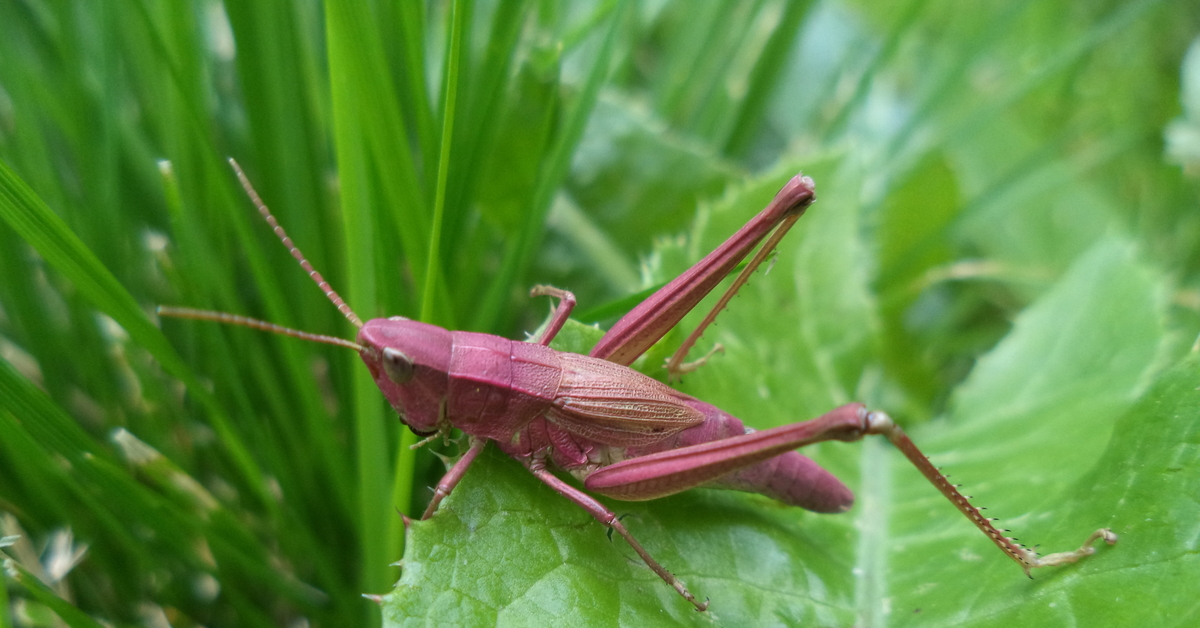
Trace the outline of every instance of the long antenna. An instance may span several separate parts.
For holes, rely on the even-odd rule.
[[[228,160],[247,195],[280,240],[328,298],[347,319],[357,327],[362,328],[363,324],[361,320],[313,266],[309,262],[279,224],[253,187],[248,178],[236,160],[230,156]]]
[[[221,312],[180,307],[160,306],[156,309],[158,315],[170,317],[208,321],[242,326],[311,341],[345,347],[360,351],[364,348],[356,343],[336,337],[306,332],[285,327],[257,319]]]

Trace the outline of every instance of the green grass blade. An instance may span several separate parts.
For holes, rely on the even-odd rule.
[[[20,564],[14,562],[6,566],[6,570],[12,569],[5,579],[24,588],[36,600],[50,609],[63,621],[72,628],[100,628],[104,625],[95,620],[61,597]]]
[[[227,419],[211,397],[205,395],[188,368],[157,328],[153,326],[132,297],[57,216],[4,163],[0,161],[0,216],[53,266],[79,289],[97,309],[106,313],[125,329],[138,344],[146,348],[170,372],[189,385],[212,412],[215,426],[221,434],[250,486],[261,491],[261,474],[253,460],[229,427]]]
[[[723,143],[725,154],[736,157],[744,157],[762,123],[772,90],[778,83],[780,75],[813,4],[809,1],[785,2],[782,15],[775,26],[749,77],[749,85]]]
[[[428,260],[422,295],[420,321],[433,322],[434,299],[442,280],[439,270],[441,259],[440,252],[451,157],[458,94],[459,70],[465,14],[463,4],[457,0],[451,3],[450,32],[445,65],[443,93],[441,147],[439,155]]]
[[[485,296],[475,319],[477,328],[494,328],[496,320],[506,320],[510,316],[501,310],[509,301],[508,289],[523,277],[541,240],[541,233],[554,196],[567,173],[571,158],[609,73],[609,65],[626,2],[622,0],[614,11],[600,49],[589,70],[588,75],[540,174],[525,221],[515,241],[507,250],[496,279]]]

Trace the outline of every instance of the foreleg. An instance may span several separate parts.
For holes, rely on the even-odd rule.
[[[467,451],[443,477],[435,488],[433,496],[421,519],[426,520],[432,516],[443,499],[448,496],[453,489],[465,475],[469,467],[486,446],[487,440],[480,438],[470,437],[470,445]]]
[[[530,292],[530,297],[547,296],[559,299],[559,303],[552,315],[551,319],[542,333],[535,342],[546,347],[562,328],[576,304],[576,297],[569,291],[545,285],[536,285]]]

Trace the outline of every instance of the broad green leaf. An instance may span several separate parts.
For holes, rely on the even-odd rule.
[[[896,618],[911,617],[913,625],[1125,625],[1145,623],[1155,625],[1189,625],[1197,620],[1197,610],[1186,593],[1196,571],[1196,503],[1189,497],[1200,476],[1197,392],[1200,388],[1200,364],[1194,352],[1162,376],[1116,420],[1107,447],[1083,476],[1070,469],[1057,469],[1059,458],[1025,457],[1012,474],[1027,487],[1038,489],[1043,479],[1067,471],[1072,479],[1046,491],[1043,507],[1013,522],[1014,527],[1043,529],[1039,534],[1056,549],[1068,549],[1083,538],[1091,527],[1107,525],[1122,536],[1115,547],[1101,547],[1096,555],[1075,566],[1034,573],[1034,581],[998,572],[1006,565],[990,565],[985,550],[961,549],[958,559],[964,562],[957,577],[934,583],[928,579],[941,569],[928,563],[933,545],[958,544],[954,539],[931,539],[927,529],[918,543],[902,552],[920,556],[927,565],[911,576],[921,594],[891,608]],[[954,605],[936,601],[941,596],[956,601]],[[1066,453],[1073,444],[1066,442],[1061,450]]]
[[[883,442],[827,443],[808,452],[859,489],[859,504],[846,515],[826,516],[785,508],[760,497],[701,489],[654,502],[636,504],[607,501],[652,554],[713,606],[702,617],[647,569],[621,540],[607,542],[600,524],[495,452],[478,463],[433,519],[412,525],[401,581],[385,603],[385,618],[395,625],[427,621],[519,625],[594,622],[605,616],[623,625],[644,625],[667,618],[680,623],[735,625],[956,624],[978,616],[985,626],[994,612],[1016,612],[1083,589],[1125,545],[1108,548],[1078,565],[1037,572],[1032,582]],[[1112,526],[1123,534],[1116,506],[1075,485],[1098,462],[1114,421],[1138,399],[1162,341],[1163,280],[1122,241],[1110,238],[1095,245],[1041,298],[1020,315],[1010,334],[978,364],[956,395],[952,415],[914,430],[915,440],[998,516],[1021,515],[1003,525],[1044,539],[1048,551],[1070,550],[1097,527]],[[763,427],[806,418],[870,390],[875,354],[863,248],[845,198],[835,192],[811,209],[806,224],[772,269],[734,302],[712,336],[728,346],[725,353],[688,378],[686,389]],[[729,231],[723,223],[730,209],[769,197],[781,180],[774,176],[730,195],[702,219],[696,242]],[[829,178],[845,183],[851,177],[843,167]],[[772,333],[788,325],[799,331]]]

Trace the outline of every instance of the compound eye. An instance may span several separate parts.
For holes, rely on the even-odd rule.
[[[393,348],[388,347],[383,349],[383,364],[384,370],[390,380],[399,385],[403,385],[412,379],[414,372],[413,364],[410,358],[403,353]]]

